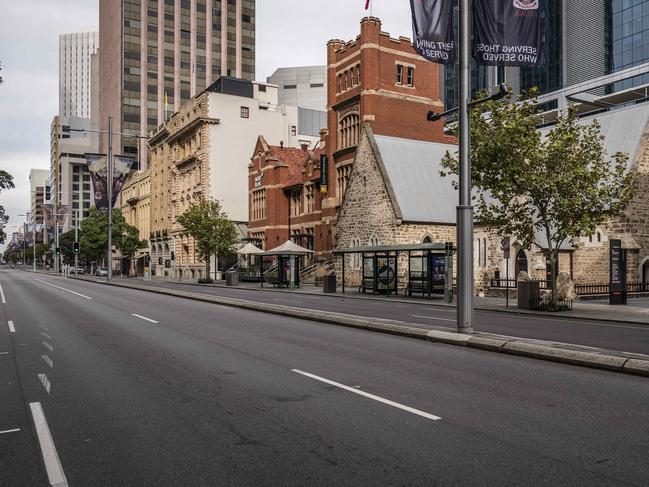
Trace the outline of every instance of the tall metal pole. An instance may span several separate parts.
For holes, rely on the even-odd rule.
[[[60,255],[56,255],[56,249],[59,249],[59,233],[58,214],[55,214],[55,251],[54,256],[55,268],[55,272],[58,276],[60,264]]]
[[[36,230],[35,215],[31,215],[34,221],[32,224],[33,225],[32,229],[33,233],[33,271],[35,274],[36,270]]]
[[[24,269],[26,258],[26,241],[27,237],[26,222],[24,222],[23,225],[23,250],[22,261],[23,267]]]
[[[457,331],[463,333],[472,333],[473,305],[473,210],[471,203],[470,137],[470,121],[468,104],[470,95],[469,46],[469,38],[470,0],[459,0],[459,98],[459,160],[460,164],[459,179],[459,204],[457,208],[457,239],[458,243],[457,262],[458,290],[457,313]]]
[[[75,242],[78,242],[79,216],[79,209],[74,212],[76,213],[75,230]],[[78,270],[78,253],[75,252],[74,257],[74,263],[75,269],[74,273],[76,277]]]
[[[107,258],[107,281],[112,280],[112,203],[113,169],[112,129],[112,117],[109,117],[108,124],[108,140],[107,173],[107,188],[108,210],[108,223]]]

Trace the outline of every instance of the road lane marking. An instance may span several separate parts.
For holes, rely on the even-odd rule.
[[[626,325],[611,323],[602,323],[582,322],[579,320],[557,319],[547,318],[541,316],[531,315],[525,315],[521,314],[504,312],[496,313],[489,313],[480,311],[475,314],[491,316],[502,317],[513,319],[528,319],[528,318],[542,322],[542,321],[555,322],[568,324],[605,327],[632,329],[645,331],[649,331],[649,326],[639,323],[635,325],[630,324]]]
[[[50,393],[51,385],[51,384],[49,380],[46,375],[46,374],[42,373],[44,374],[38,374],[38,378],[48,394]]]
[[[67,292],[84,298],[90,300],[94,299],[93,298],[85,295],[60,286],[55,285],[47,282],[40,279],[34,279],[37,281],[47,285]]]
[[[297,300],[283,299],[279,298],[275,298],[272,300],[277,301],[286,302],[297,303],[301,303],[301,301]]]
[[[52,340],[52,339],[51,335],[50,335],[46,333],[42,332],[39,334],[46,338],[50,340]]]
[[[6,355],[10,352],[0,352],[0,355]]]
[[[0,430],[0,434],[5,434],[9,433],[18,432],[20,431],[20,428],[14,428],[16,429],[12,429],[1,431]]]
[[[42,342],[42,345],[47,348],[50,352],[52,352],[54,351],[54,347],[50,344],[46,342]]]
[[[9,330],[11,333],[15,333],[15,329],[13,321],[9,320],[8,322],[8,326]]]
[[[68,487],[68,483],[65,475],[45,416],[40,402],[32,402],[30,406],[34,423],[45,465],[50,485],[54,487]]]
[[[411,317],[420,318],[426,319],[437,320],[452,322],[456,322],[456,319],[452,319],[437,317],[433,316],[415,315],[411,315]]]
[[[154,323],[158,323],[158,321],[154,320],[138,314],[132,313],[132,316],[134,316],[143,320]]]
[[[0,294],[1,300],[3,304],[6,304],[6,301],[2,286],[1,284],[0,286]]]
[[[291,369],[292,372],[299,374],[342,389],[374,400],[393,407],[433,420],[439,420],[442,418],[426,412],[404,405],[395,402],[357,389],[352,387],[341,384],[313,374],[296,369]]]
[[[44,330],[47,331],[49,331],[49,328],[41,324],[39,324],[39,327]]]
[[[53,369],[53,364],[54,366],[52,359],[48,357],[50,356],[44,355],[41,356],[41,357],[46,364],[52,369]]]

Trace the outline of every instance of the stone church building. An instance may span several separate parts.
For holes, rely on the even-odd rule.
[[[362,131],[347,189],[338,216],[337,236],[338,250],[369,246],[456,242],[455,214],[458,196],[449,178],[440,176],[441,160],[447,151],[457,152],[456,145],[376,135],[368,124]],[[590,123],[596,118],[600,124],[607,155],[620,151],[629,155],[628,170],[633,172],[635,192],[632,201],[621,214],[601,225],[593,235],[583,236],[562,246],[559,256],[558,271],[569,273],[577,284],[607,283],[609,279],[609,239],[622,239],[623,248],[628,249],[628,282],[649,282],[649,149],[647,145],[649,134],[649,106],[644,103],[583,118],[581,123]],[[475,285],[477,291],[488,291],[495,275],[513,278],[523,270],[535,279],[545,279],[550,270],[547,261],[547,242],[538,234],[534,248],[523,248],[514,236],[509,236],[511,243],[511,256],[508,263],[503,257],[502,236],[492,229],[476,224],[474,232],[474,253]],[[360,259],[353,254],[345,254],[345,284],[351,286],[359,285],[361,278]],[[398,278],[403,284],[407,277],[407,253],[399,256]],[[342,274],[342,256],[336,259],[339,281]]]

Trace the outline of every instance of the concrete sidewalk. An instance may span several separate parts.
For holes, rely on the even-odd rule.
[[[609,305],[607,300],[597,301],[589,300],[573,302],[573,310],[561,312],[546,312],[518,309],[516,299],[510,299],[508,305],[504,298],[488,297],[479,297],[475,296],[475,310],[491,311],[523,315],[562,317],[593,321],[603,321],[649,325],[649,298],[631,298],[626,306],[617,306]],[[348,287],[344,295],[340,286],[335,294],[324,293],[321,287],[308,284],[294,290],[267,285],[262,288],[259,283],[241,283],[235,289],[253,291],[269,291],[283,293],[317,295],[329,297],[342,297],[354,299],[376,300],[451,308],[455,308],[455,303],[451,304],[445,303],[440,295],[431,298],[396,295],[389,296],[360,293],[355,289]],[[199,284],[195,281],[182,281],[154,278],[151,282],[161,282],[185,285],[228,288],[223,280],[212,284]],[[130,278],[116,277],[115,280],[134,281],[142,281],[142,278]]]

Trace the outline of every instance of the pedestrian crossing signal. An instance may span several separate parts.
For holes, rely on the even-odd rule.
[[[80,243],[78,242],[74,242],[73,245],[73,253],[75,254],[79,254],[80,252]]]

